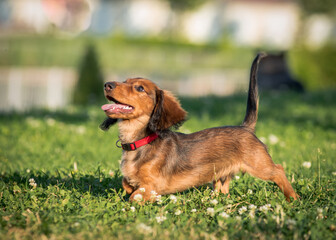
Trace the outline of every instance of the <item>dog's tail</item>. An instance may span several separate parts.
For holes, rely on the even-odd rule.
[[[258,107],[259,98],[258,93],[257,76],[258,66],[261,59],[267,55],[264,53],[259,53],[255,58],[253,62],[251,67],[250,78],[249,89],[248,93],[247,106],[246,113],[242,126],[243,126],[250,128],[254,133],[255,129],[255,126],[257,121]]]

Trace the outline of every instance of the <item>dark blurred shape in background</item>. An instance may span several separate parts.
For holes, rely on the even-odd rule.
[[[86,52],[81,61],[78,72],[79,72],[79,76],[75,87],[73,91],[74,101],[75,104],[86,105],[92,104],[96,104],[104,99],[103,92],[103,88],[104,80],[96,54],[95,48],[92,44],[88,44],[86,48]]]
[[[264,58],[263,58],[259,68],[258,78],[258,82],[259,88],[263,91],[268,90],[282,90],[280,91],[290,90],[300,92],[302,92],[304,89],[303,85],[299,81],[295,80],[289,70],[285,51],[279,53],[275,53],[269,54]]]
[[[76,99],[84,104],[102,101],[97,97],[99,80],[88,81],[91,73],[92,78],[121,81],[129,77],[147,77],[158,83],[162,87],[168,89],[179,95],[202,96],[211,94],[226,95],[246,91],[250,64],[257,49],[272,52],[286,52],[285,58],[273,56],[273,67],[264,66],[261,81],[266,81],[263,85],[271,84],[272,89],[282,89],[280,82],[287,81],[287,86],[299,81],[308,90],[335,89],[336,85],[336,1],[330,0],[147,0],[0,0],[0,111],[25,110],[44,107],[54,109],[61,108],[71,103],[71,99]],[[92,56],[88,58],[87,42],[91,42],[95,49]],[[79,87],[85,88],[85,97],[80,100],[76,94]],[[282,69],[282,73],[269,74],[269,69]],[[78,79],[87,83],[77,83]],[[93,93],[86,93],[89,88]],[[82,68],[76,71],[81,63]]]

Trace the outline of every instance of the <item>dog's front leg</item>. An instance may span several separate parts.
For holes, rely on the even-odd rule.
[[[133,192],[130,197],[129,200],[133,202],[133,201],[138,202],[143,202],[141,203],[148,201],[155,202],[157,194],[155,190],[153,190],[153,188],[147,186],[145,187],[140,187]]]
[[[135,189],[131,186],[125,177],[124,177],[122,181],[122,185],[127,194],[131,194],[133,193]]]

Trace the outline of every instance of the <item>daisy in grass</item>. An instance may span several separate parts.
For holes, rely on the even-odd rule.
[[[207,214],[211,216],[214,216],[215,212],[214,208],[207,208]]]
[[[177,197],[174,195],[170,195],[170,198],[171,202],[176,203],[177,201]]]
[[[309,169],[311,166],[311,162],[305,161],[307,162],[303,162],[302,165],[304,167]]]
[[[278,137],[272,134],[270,135],[269,136],[269,141],[271,145],[274,145],[278,143],[279,141]]]
[[[247,207],[245,206],[244,206],[242,207],[238,210],[239,215],[240,214],[241,215],[245,212],[247,211]]]
[[[155,218],[158,223],[160,223],[166,220],[167,218],[164,216],[158,216]]]
[[[226,219],[230,217],[230,215],[224,212],[223,212],[218,215]]]
[[[137,194],[134,196],[134,200],[139,202],[140,201],[144,198],[143,197],[141,194]]]
[[[269,210],[271,209],[271,205],[270,204],[266,204],[266,205],[260,207],[259,210],[265,213]]]
[[[29,185],[33,187],[34,188],[38,187],[37,186],[37,184],[34,179],[35,178],[30,178],[29,181]]]
[[[177,210],[175,213],[175,215],[179,215],[183,212],[181,210]]]

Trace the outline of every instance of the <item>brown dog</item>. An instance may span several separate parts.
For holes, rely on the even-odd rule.
[[[105,131],[113,124],[118,122],[121,143],[123,150],[121,169],[124,177],[122,183],[125,190],[130,195],[130,201],[134,200],[134,196],[141,194],[144,200],[152,200],[151,191],[162,195],[181,191],[213,181],[214,189],[228,195],[230,181],[233,175],[240,171],[245,172],[264,180],[271,180],[279,186],[288,201],[292,198],[297,200],[297,196],[288,180],[281,165],[273,163],[265,145],[255,136],[254,132],[257,119],[258,101],[258,92],[256,75],[259,62],[263,55],[259,54],[252,63],[247,104],[246,116],[241,126],[229,126],[206,129],[192,134],[185,134],[171,131],[170,128],[178,126],[186,119],[186,113],[181,107],[177,99],[169,92],[161,89],[149,80],[141,78],[129,79],[122,83],[114,82],[105,83],[105,97],[115,103],[102,106],[108,118],[102,123],[101,128]]]

